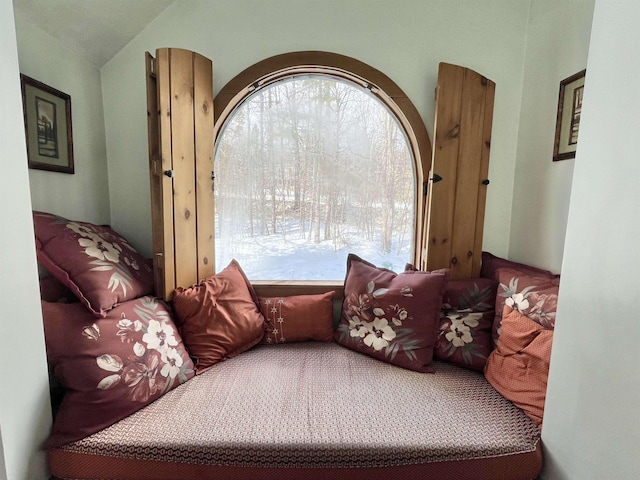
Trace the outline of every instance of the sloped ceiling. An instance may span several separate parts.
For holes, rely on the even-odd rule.
[[[82,54],[100,69],[175,0],[13,0],[16,16],[22,15],[23,19],[48,33],[69,48]]]

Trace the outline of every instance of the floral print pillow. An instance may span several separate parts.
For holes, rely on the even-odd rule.
[[[154,283],[152,270],[144,258],[121,236],[107,226],[99,226],[84,222],[70,221],[64,218],[43,212],[33,212],[38,262],[74,293],[86,307],[97,316],[105,317],[107,311],[117,304],[153,293]]]
[[[440,315],[440,328],[435,351],[435,355],[439,358],[458,365],[476,370],[482,371],[492,348],[491,334],[494,317],[494,307],[496,294],[497,282],[493,280],[484,278],[450,280],[446,289]]]
[[[502,268],[497,270],[499,282],[495,308],[496,313],[493,326],[493,339],[496,344],[502,330],[502,313],[505,305],[528,317],[547,329],[554,329],[559,287],[559,276],[555,275],[549,277],[545,276],[533,276],[514,269]]]
[[[97,319],[80,303],[71,304],[42,302],[46,346],[50,370],[66,391],[53,425],[53,431],[47,443],[48,447],[59,446],[85,437],[112,424],[138,410],[195,375],[193,364],[172,319],[171,312],[167,305],[154,297],[147,296],[126,302],[110,311],[106,317]]]
[[[422,372],[429,372],[439,328],[440,307],[447,279],[446,274],[441,272],[433,273],[417,271],[408,271],[398,274],[388,269],[380,268],[350,253],[347,262],[347,269],[341,318],[335,336],[336,341],[344,346],[401,367]]]

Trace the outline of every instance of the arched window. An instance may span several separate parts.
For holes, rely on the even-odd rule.
[[[233,258],[238,259],[251,280],[340,280],[344,278],[347,253],[355,253],[381,266],[401,272],[407,262],[419,263],[425,210],[424,184],[431,147],[424,125],[408,99],[392,81],[382,73],[351,58],[320,52],[297,52],[267,59],[244,71],[223,88],[215,99],[216,124],[216,144],[214,161],[216,218],[215,225],[216,264],[220,270]]]

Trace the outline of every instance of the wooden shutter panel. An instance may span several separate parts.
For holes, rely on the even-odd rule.
[[[488,182],[488,172],[495,83],[470,69],[440,62],[436,98],[436,112],[433,156],[429,187],[429,211],[426,237],[427,269],[451,268],[451,278],[463,278],[478,277],[480,270],[486,193]]]
[[[213,170],[213,102],[212,61],[198,54],[184,49],[157,49],[155,59],[146,52],[149,153],[154,266],[156,287],[156,295],[166,300],[171,300],[175,288],[189,286],[214,273],[214,203],[212,174]]]

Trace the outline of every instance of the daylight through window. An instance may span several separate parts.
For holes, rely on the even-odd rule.
[[[238,105],[223,126],[217,140],[214,163],[215,177],[215,242],[216,264],[219,271],[233,258],[237,259],[251,280],[340,280],[344,279],[347,253],[355,253],[377,265],[400,271],[412,260],[415,240],[416,193],[415,164],[407,138],[397,119],[377,96],[355,82],[323,74],[307,74],[287,77],[255,90]]]

